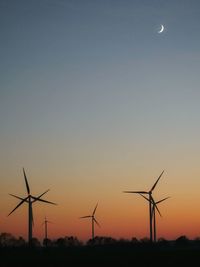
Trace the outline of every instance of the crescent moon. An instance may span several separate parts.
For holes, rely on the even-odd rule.
[[[158,32],[158,33],[162,33],[164,31],[164,27],[161,23],[161,28]]]

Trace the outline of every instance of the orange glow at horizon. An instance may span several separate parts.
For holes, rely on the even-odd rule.
[[[136,194],[126,194],[121,192],[124,190],[148,190],[148,186],[151,187],[156,179],[153,177],[147,181],[143,178],[135,181],[136,185],[134,187],[133,178],[129,177],[125,182],[115,175],[115,183],[111,182],[102,185],[100,181],[97,185],[90,180],[92,188],[91,191],[87,188],[88,184],[77,187],[77,184],[71,180],[71,185],[65,188],[61,185],[53,185],[57,179],[53,179],[53,174],[49,180],[53,187],[43,198],[50,201],[58,203],[58,206],[49,205],[44,203],[34,203],[33,208],[35,224],[33,230],[33,235],[41,240],[44,236],[44,226],[42,226],[45,215],[53,224],[48,225],[48,237],[54,239],[63,236],[75,236],[82,240],[88,240],[91,236],[91,219],[79,219],[80,216],[90,215],[97,201],[99,204],[96,213],[96,218],[102,227],[95,226],[95,235],[104,236],[111,236],[118,239],[121,238],[130,239],[134,237],[138,238],[149,237],[149,222],[148,203],[143,198]],[[185,235],[192,239],[199,236],[199,232],[200,216],[197,212],[196,208],[199,201],[198,190],[192,194],[189,192],[189,182],[187,189],[184,194],[179,187],[179,183],[175,184],[166,171],[155,189],[154,196],[158,200],[169,195],[171,198],[160,204],[159,208],[163,216],[161,219],[157,213],[157,230],[158,238],[163,237],[167,239],[174,239],[181,235]],[[22,175],[16,178],[20,180],[15,188],[9,182],[10,189],[6,186],[1,207],[1,232],[9,232],[16,236],[22,236],[27,239],[28,208],[26,203],[18,208],[11,216],[3,218],[3,214],[7,215],[18,203],[18,200],[7,195],[7,191],[22,197],[26,196],[25,184]],[[35,185],[32,179],[29,179],[30,186],[33,191],[33,195],[39,195],[48,188],[48,185],[40,186]]]

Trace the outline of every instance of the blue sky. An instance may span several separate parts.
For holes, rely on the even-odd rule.
[[[78,143],[82,145],[90,140],[101,141],[116,139],[118,144],[122,142],[133,143],[142,143],[150,138],[171,142],[171,134],[172,130],[177,138],[181,135],[191,135],[188,140],[193,141],[199,131],[197,123],[199,111],[198,103],[199,93],[199,77],[198,73],[200,56],[199,51],[199,1],[46,1],[1,1],[0,8],[1,45],[0,52],[1,85],[0,89],[1,99],[0,111],[1,117],[1,142],[5,150],[11,152],[13,143],[17,146],[15,150],[20,150],[20,144],[23,148],[28,141],[31,146],[39,145],[45,139],[56,146],[57,139],[66,144]],[[157,34],[160,24],[164,24],[166,29],[163,34]]]

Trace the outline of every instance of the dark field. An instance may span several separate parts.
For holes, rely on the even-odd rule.
[[[55,266],[59,267],[66,266],[106,266],[124,266],[122,267],[131,266],[199,266],[200,256],[200,247],[196,246],[179,246],[181,247],[171,246],[146,245],[144,246],[86,246],[79,247],[57,248],[16,248],[1,248],[0,251],[1,267],[26,266],[47,266],[51,267]]]

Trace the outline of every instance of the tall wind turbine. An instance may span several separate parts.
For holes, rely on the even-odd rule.
[[[161,217],[162,217],[162,216],[157,206],[157,204],[158,204],[170,198],[171,197],[167,197],[158,201],[155,202],[155,200],[153,198],[152,196],[152,212],[153,228],[153,232],[154,242],[158,241],[157,240],[156,229],[156,209],[157,211]],[[149,199],[141,194],[141,196],[147,200],[149,203]]]
[[[23,172],[26,188],[27,192],[27,196],[23,198],[15,195],[11,194],[10,195],[22,201],[18,202],[20,203],[7,215],[9,216],[19,207],[24,203],[28,203],[28,241],[29,245],[31,245],[32,237],[32,228],[34,223],[33,216],[32,204],[37,201],[38,201],[50,204],[56,205],[57,204],[43,199],[41,197],[49,191],[49,190],[46,191],[37,197],[33,196],[30,192],[30,188],[28,182],[24,168],[23,167]]]
[[[95,214],[98,204],[99,203],[97,203],[93,211],[92,215],[84,216],[79,218],[91,218],[92,226],[92,239],[94,239],[94,223],[96,223],[100,228],[100,225],[95,218]]]
[[[149,221],[150,237],[150,242],[154,241],[153,240],[152,233],[153,233],[152,226],[152,195],[153,191],[155,188],[162,175],[163,175],[164,171],[162,171],[162,172],[156,181],[153,185],[151,189],[148,191],[124,191],[124,193],[130,193],[143,194],[147,194],[149,198]]]

